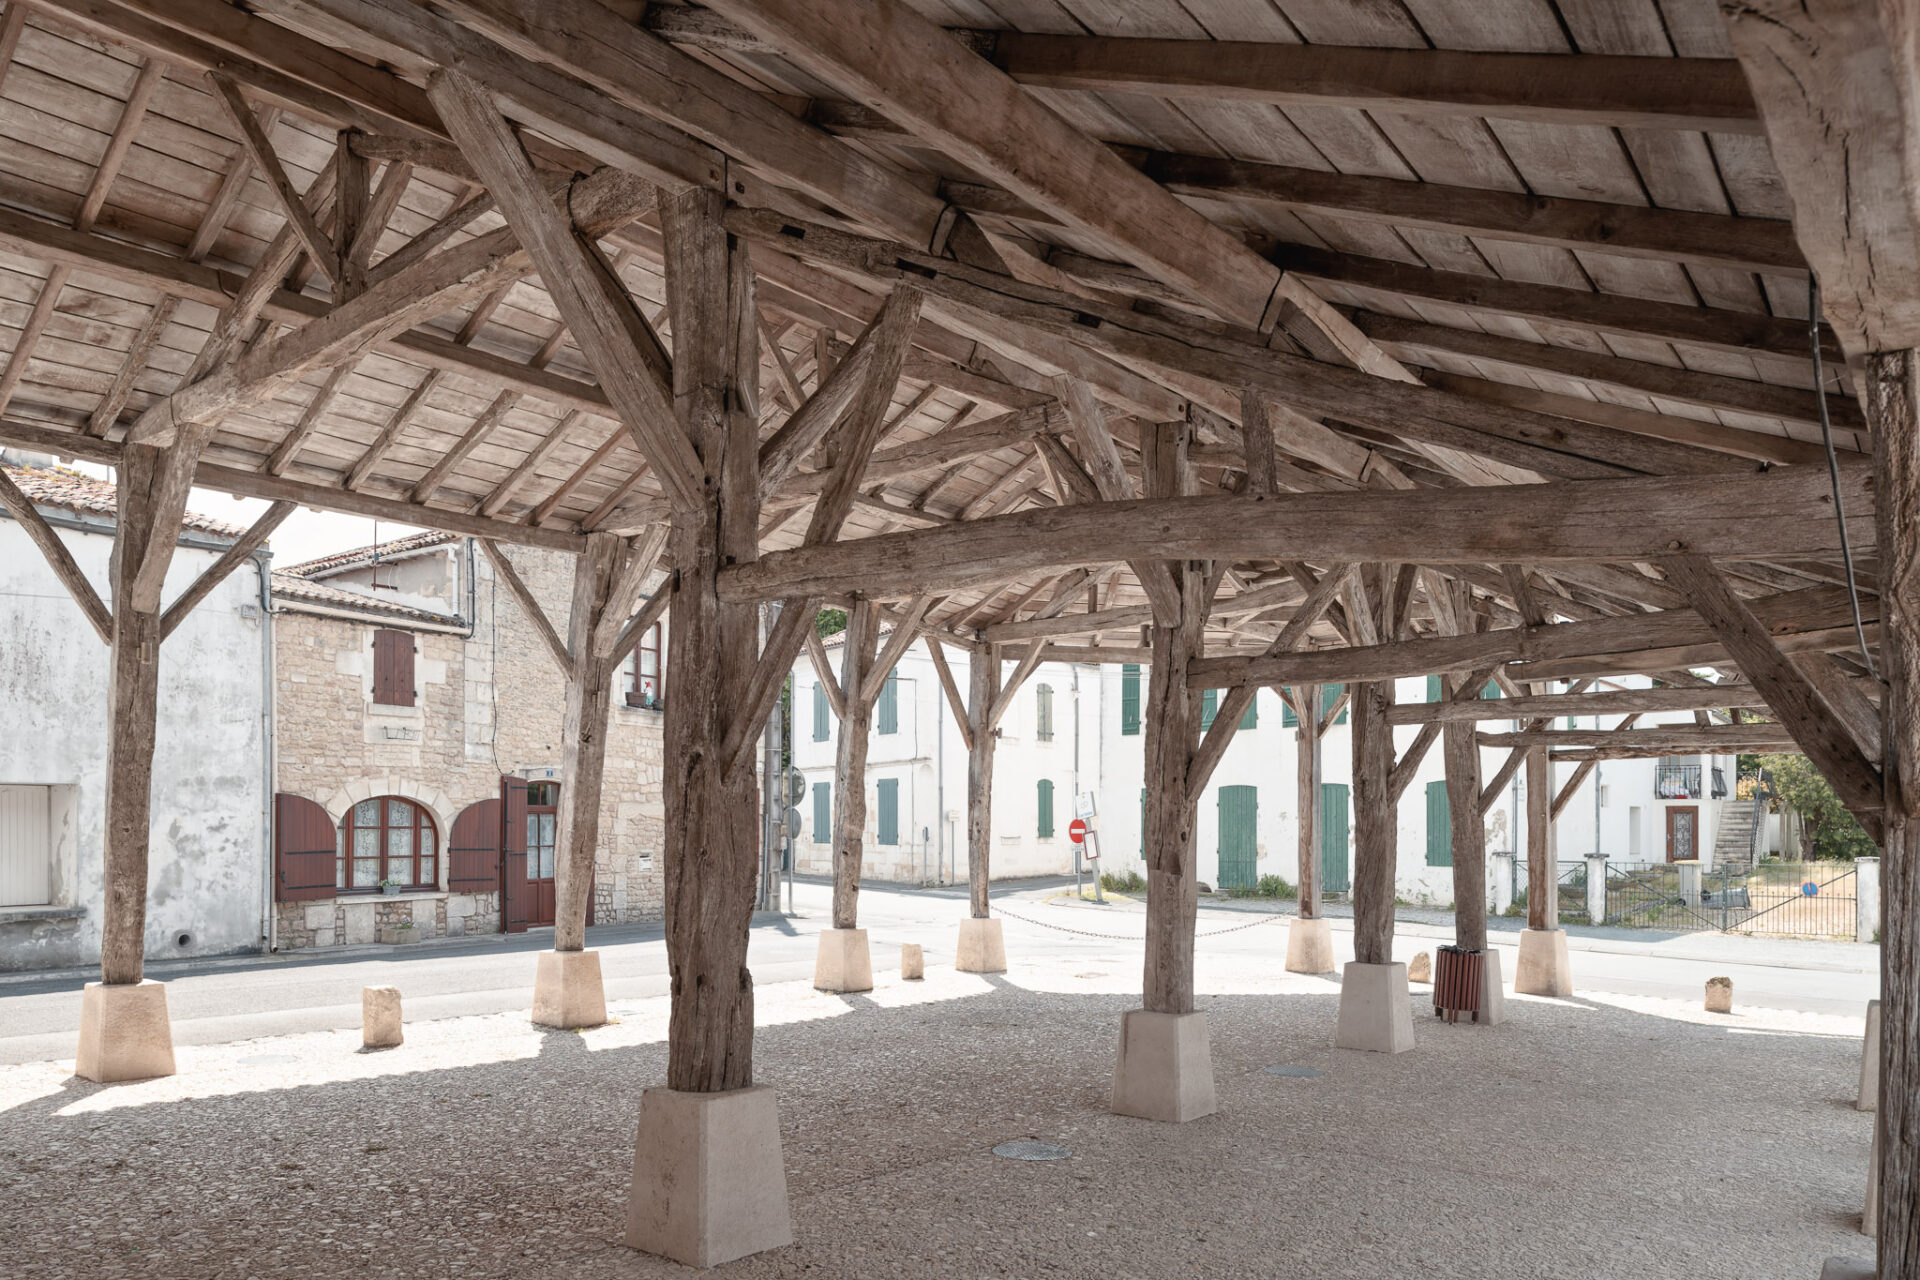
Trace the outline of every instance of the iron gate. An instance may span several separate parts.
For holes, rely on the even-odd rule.
[[[1853,939],[1856,930],[1855,871],[1851,862],[1763,863],[1750,868],[1699,869],[1676,863],[1626,864],[1607,863],[1607,924],[1676,932],[1717,931],[1759,936]]]

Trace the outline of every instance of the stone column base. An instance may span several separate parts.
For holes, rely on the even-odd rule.
[[[691,1093],[656,1087],[643,1090],[625,1234],[626,1245],[694,1267],[706,1268],[793,1243],[775,1093],[770,1087],[759,1086],[720,1093]]]
[[[1880,1067],[1881,1045],[1881,1001],[1877,999],[1869,1002],[1866,1018],[1856,1106],[1860,1111],[1876,1111]]]
[[[1336,972],[1329,921],[1323,918],[1297,918],[1289,923],[1285,968],[1289,972],[1318,975]]]
[[[75,1074],[101,1084],[175,1075],[176,1070],[164,984],[150,979],[133,984],[88,983],[84,986]]]
[[[1484,963],[1481,1004],[1477,1020],[1480,1025],[1497,1025],[1507,1020],[1500,953],[1490,945],[1484,952]]]
[[[1878,1274],[1876,1265],[1872,1262],[1835,1256],[1830,1256],[1825,1259],[1818,1280],[1876,1280]]]
[[[1863,1235],[1878,1238],[1880,1188],[1879,1180],[1880,1166],[1880,1126],[1876,1118],[1870,1149],[1868,1178],[1861,1229]]]
[[[370,986],[363,988],[363,1048],[388,1048],[400,1046],[403,1042],[401,993],[396,986]]]
[[[1396,1054],[1415,1048],[1406,965],[1399,963],[1371,964],[1347,963],[1342,974],[1342,987],[1336,1033],[1335,1047]]]
[[[870,953],[867,930],[834,928],[823,931],[819,937],[813,985],[818,990],[841,993],[871,991],[873,987]]]
[[[1566,998],[1573,993],[1567,938],[1563,929],[1539,930],[1528,928],[1521,932],[1515,985],[1515,993]]]
[[[994,918],[969,918],[961,922],[958,938],[956,969],[961,972],[982,973],[1006,973],[1007,965],[1001,920]]]
[[[1110,1104],[1112,1112],[1169,1123],[1182,1123],[1214,1113],[1217,1105],[1212,1073],[1207,1016],[1204,1012],[1173,1014],[1143,1010],[1128,1011],[1123,1017]]]
[[[566,951],[547,950],[539,953],[532,1018],[534,1024],[559,1029],[580,1029],[601,1026],[608,1020],[598,950]]]

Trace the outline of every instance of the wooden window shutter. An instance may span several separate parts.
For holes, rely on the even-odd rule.
[[[1426,864],[1435,867],[1451,867],[1453,863],[1451,844],[1451,815],[1446,781],[1429,782],[1426,789],[1427,810],[1426,823]]]
[[[1210,729],[1216,717],[1218,708],[1218,690],[1208,689],[1202,692],[1200,728],[1203,732]]]
[[[1298,728],[1298,717],[1292,704],[1288,699],[1292,697],[1291,689],[1283,686],[1281,692],[1283,700],[1282,709],[1282,728]]]
[[[812,805],[813,811],[811,837],[813,843],[822,844],[831,843],[831,783],[819,782],[812,785]]]
[[[1042,838],[1051,838],[1054,834],[1054,816],[1053,812],[1054,786],[1053,781],[1041,778],[1037,783],[1037,837]]]
[[[284,903],[336,897],[338,829],[324,808],[312,800],[290,793],[278,793],[275,798],[274,846],[275,850],[275,899]]]
[[[813,687],[813,741],[820,742],[827,741],[830,735],[830,712],[829,699],[824,686],[816,681]]]
[[[1140,666],[1136,664],[1123,664],[1122,669],[1121,692],[1121,734],[1126,735],[1137,735],[1140,731]]]
[[[899,821],[898,790],[899,784],[897,779],[880,779],[876,784],[878,819],[877,844],[892,846],[899,844]]]
[[[898,679],[896,674],[889,673],[884,682],[877,700],[876,714],[877,732],[883,735],[890,735],[898,733]]]
[[[502,846],[502,803],[497,797],[467,805],[454,820],[448,840],[448,891],[474,893],[498,891],[500,885]]]
[[[502,931],[512,933],[527,932],[533,906],[533,888],[528,882],[526,837],[528,802],[528,785],[525,780],[503,775],[501,779],[501,816],[503,913]]]
[[[410,633],[388,630],[377,630],[374,634],[374,700],[376,704],[391,706],[415,706],[414,638]]]

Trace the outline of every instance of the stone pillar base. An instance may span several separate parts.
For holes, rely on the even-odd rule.
[[[539,953],[532,1018],[534,1024],[559,1029],[580,1029],[601,1026],[607,1021],[603,982],[597,950],[565,951],[548,950]]]
[[[1500,953],[1490,945],[1484,952],[1484,964],[1482,985],[1481,1004],[1477,1019],[1480,1025],[1497,1025],[1507,1020]]]
[[[1876,1118],[1870,1149],[1868,1176],[1861,1230],[1862,1234],[1878,1238],[1880,1188],[1879,1182],[1880,1162],[1880,1126]]]
[[[901,975],[903,980],[924,980],[924,957],[923,948],[920,944],[902,943],[902,964]]]
[[[1876,1111],[1881,1055],[1881,1001],[1877,999],[1869,1002],[1866,1018],[1856,1106],[1860,1111]]]
[[[1170,1123],[1182,1123],[1214,1113],[1217,1105],[1212,1073],[1207,1016],[1203,1011],[1177,1015],[1136,1009],[1123,1015],[1110,1107],[1114,1113]]]
[[[1515,986],[1515,993],[1565,998],[1571,996],[1573,991],[1567,939],[1564,929],[1540,930],[1529,928],[1521,931]]]
[[[861,992],[873,990],[870,952],[866,929],[834,929],[822,931],[819,938],[813,985],[817,990],[840,993]]]
[[[400,1046],[403,1042],[401,993],[396,986],[370,986],[363,988],[363,1048],[388,1048]]]
[[[1318,975],[1336,972],[1328,919],[1322,918],[1297,918],[1289,923],[1285,968],[1289,972]]]
[[[982,973],[1006,973],[1007,965],[1001,920],[994,918],[969,918],[961,922],[958,938],[956,969],[961,972]]]
[[[719,1093],[691,1093],[656,1087],[643,1090],[625,1234],[626,1245],[694,1267],[710,1267],[793,1243],[775,1092],[760,1086]]]
[[[1874,1262],[1831,1256],[1825,1259],[1818,1280],[1876,1280],[1878,1272]]]
[[[88,983],[84,986],[75,1074],[90,1081],[111,1083],[175,1075],[176,1070],[164,984],[150,979],[133,984]]]
[[[1347,963],[1342,973],[1342,987],[1336,1034],[1335,1047],[1396,1054],[1415,1048],[1406,965],[1398,963],[1380,964]]]

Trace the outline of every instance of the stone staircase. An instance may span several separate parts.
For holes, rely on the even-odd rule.
[[[1714,847],[1714,866],[1737,871],[1751,868],[1752,839],[1755,817],[1753,803],[1749,800],[1730,799],[1723,804]]]

